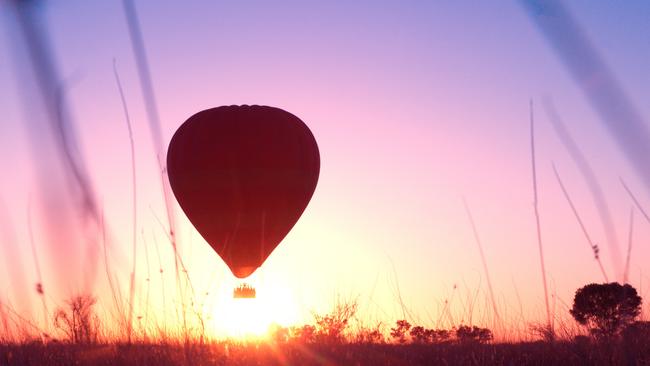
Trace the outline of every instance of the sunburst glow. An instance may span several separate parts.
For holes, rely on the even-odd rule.
[[[227,285],[221,286],[216,301],[212,318],[212,325],[215,333],[219,336],[235,338],[257,338],[266,336],[271,325],[290,326],[298,322],[298,312],[291,292],[285,287],[280,284],[257,281],[250,283],[256,290],[257,294],[256,298],[233,298],[232,291],[238,283],[234,280]]]

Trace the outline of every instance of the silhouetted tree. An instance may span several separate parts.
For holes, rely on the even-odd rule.
[[[395,339],[397,341],[402,344],[406,342],[406,335],[410,328],[411,328],[411,324],[408,321],[404,320],[397,320],[395,328],[391,328],[391,332],[390,333],[391,337]]]
[[[487,328],[482,328],[475,326],[461,326],[456,329],[456,337],[459,342],[464,343],[487,343],[493,339],[493,335],[491,330]]]
[[[606,284],[589,284],[577,290],[575,296],[573,306],[570,312],[577,322],[587,327],[592,335],[598,338],[609,338],[619,334],[621,330],[634,321],[634,319],[640,314],[641,306],[641,298],[633,287],[628,284],[623,285],[614,282]]]

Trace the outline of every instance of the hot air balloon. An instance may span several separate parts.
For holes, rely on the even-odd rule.
[[[167,171],[172,190],[182,209],[196,229],[223,260],[237,278],[246,278],[259,268],[297,222],[314,193],[320,170],[319,150],[313,135],[305,123],[291,113],[275,107],[242,105],[238,106],[225,106],[204,110],[192,116],[180,126],[171,139],[167,155]]]

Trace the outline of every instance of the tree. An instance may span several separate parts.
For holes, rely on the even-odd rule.
[[[570,313],[578,323],[587,327],[592,335],[598,338],[610,338],[619,334],[621,330],[633,322],[636,317],[640,314],[642,298],[637,294],[637,290],[628,284],[622,285],[616,282],[605,284],[589,284],[577,290],[575,296],[573,306]]]

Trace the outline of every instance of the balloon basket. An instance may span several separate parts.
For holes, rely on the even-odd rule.
[[[233,298],[237,299],[256,298],[256,289],[251,286],[245,283],[234,288],[233,293]]]

